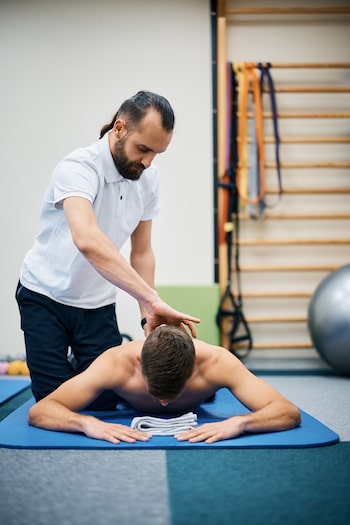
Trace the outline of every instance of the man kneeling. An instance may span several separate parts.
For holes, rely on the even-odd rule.
[[[234,355],[224,348],[192,339],[185,331],[176,327],[163,325],[157,328],[143,341],[133,341],[120,346],[111,348],[98,357],[85,371],[65,382],[54,391],[31,407],[28,416],[28,424],[50,430],[70,432],[81,432],[92,438],[104,440],[114,443],[150,440],[150,435],[124,425],[104,422],[96,417],[78,413],[92,403],[104,390],[111,390],[136,409],[148,414],[186,413],[193,410],[223,387],[228,388],[237,399],[252,412],[245,414],[235,415],[223,421],[205,424],[174,436],[180,441],[213,443],[218,441],[236,437],[244,433],[272,432],[292,429],[300,424],[301,418],[297,408],[268,384],[251,373]]]

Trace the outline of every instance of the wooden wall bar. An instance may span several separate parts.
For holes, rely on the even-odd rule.
[[[306,58],[305,62],[289,61],[277,61],[269,63],[273,77],[275,70],[296,70],[292,85],[278,76],[275,84],[276,98],[297,96],[312,97],[316,96],[325,97],[319,107],[299,104],[298,99],[289,98],[288,108],[278,102],[278,119],[284,122],[300,124],[300,133],[281,133],[281,167],[283,175],[283,192],[280,202],[267,208],[263,217],[253,219],[247,204],[243,203],[240,212],[240,268],[242,276],[242,294],[245,314],[253,332],[253,350],[294,351],[305,350],[315,352],[307,332],[307,305],[319,281],[330,272],[350,261],[350,154],[349,150],[350,134],[337,131],[333,133],[337,123],[350,119],[350,85],[340,79],[349,77],[350,61],[311,61]],[[339,15],[350,15],[350,7],[286,7],[280,8],[258,7],[227,7],[228,2],[218,0],[218,45],[218,124],[219,176],[223,177],[225,172],[226,118],[226,66],[228,59],[227,41],[228,19],[234,20],[236,16],[265,15],[298,16],[315,15]],[[267,177],[266,198],[276,200],[279,192],[276,182],[276,163],[270,155],[265,162]],[[227,252],[221,236],[219,255],[219,273],[221,289],[225,288],[227,276]],[[264,127],[269,128],[264,134],[264,148],[274,148],[275,138],[270,132],[272,115],[266,103],[263,110]],[[257,328],[266,326],[272,335],[275,331],[273,325],[286,327],[280,340],[260,338],[261,330]],[[327,106],[327,96],[338,97],[348,97],[341,107]],[[303,72],[320,70],[317,84],[312,84]],[[303,158],[297,148],[310,148],[309,158]],[[305,133],[306,122],[310,128],[314,120],[316,133]],[[319,76],[327,71],[327,81],[320,85]],[[296,337],[298,325],[302,325],[305,335]],[[328,160],[324,148],[335,148]],[[223,196],[219,191],[219,216]],[[253,119],[253,113],[248,107],[247,118]],[[222,344],[227,343],[227,337],[223,333]],[[333,152],[339,151],[339,158],[334,158]],[[253,62],[253,67],[258,67],[258,62]],[[272,301],[280,301],[273,307]],[[252,140],[247,136],[248,145]]]

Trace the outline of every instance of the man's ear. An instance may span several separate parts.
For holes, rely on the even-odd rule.
[[[120,118],[116,120],[114,124],[113,129],[116,134],[117,138],[121,138],[126,132],[126,121],[123,119]]]

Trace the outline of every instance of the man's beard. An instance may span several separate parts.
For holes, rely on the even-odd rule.
[[[126,141],[122,137],[115,145],[114,150],[112,154],[115,165],[121,175],[126,179],[135,181],[140,179],[145,167],[142,163],[134,161],[129,161],[125,153],[124,142]]]

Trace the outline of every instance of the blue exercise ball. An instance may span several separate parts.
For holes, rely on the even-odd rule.
[[[350,263],[334,271],[324,278],[317,287],[310,301],[308,311],[308,328],[313,343],[316,349],[323,359],[333,368],[342,374],[346,375],[350,375]]]

